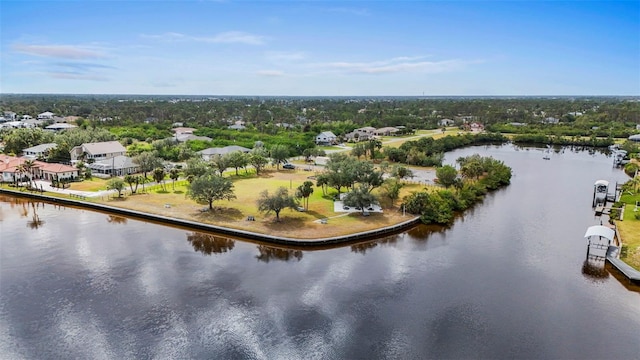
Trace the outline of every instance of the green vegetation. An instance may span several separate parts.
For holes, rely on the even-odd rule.
[[[455,190],[443,190],[415,192],[405,198],[403,205],[407,212],[421,216],[422,223],[448,224],[453,221],[455,213],[466,210],[482,199],[482,196],[488,192],[509,184],[512,174],[510,168],[503,163],[490,157],[482,157],[478,155],[473,155],[468,157],[460,158],[457,161],[461,168],[460,173],[464,179],[456,183]]]
[[[267,213],[274,212],[276,216],[276,221],[280,223],[280,213],[282,209],[289,208],[296,210],[299,205],[295,197],[288,194],[288,190],[284,187],[279,187],[273,194],[269,194],[268,190],[261,191],[260,197],[257,201],[258,209],[261,212]]]
[[[209,210],[213,209],[213,202],[221,200],[231,200],[236,198],[233,190],[234,186],[231,180],[215,174],[210,173],[195,178],[188,187],[187,196],[199,203],[209,204]]]
[[[640,176],[632,179],[623,185],[623,193],[620,200],[620,204],[625,204],[623,217],[623,221],[615,221],[623,242],[623,247],[621,253],[621,259],[634,268],[640,271]],[[610,216],[614,217],[615,213]]]

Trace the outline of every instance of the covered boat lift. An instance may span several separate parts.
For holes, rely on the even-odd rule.
[[[606,205],[608,192],[609,182],[605,180],[597,180],[594,184],[594,191],[592,205],[594,207],[601,203]]]

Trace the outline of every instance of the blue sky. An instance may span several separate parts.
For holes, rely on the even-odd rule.
[[[486,1],[373,1],[312,2],[186,1],[0,1],[0,93],[152,94],[336,96],[505,95],[640,95],[640,1],[574,1],[570,2]]]

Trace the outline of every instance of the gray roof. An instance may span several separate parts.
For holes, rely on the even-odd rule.
[[[183,134],[177,134],[175,137],[176,140],[180,142],[185,142],[190,140],[194,140],[211,141],[212,139],[208,137],[204,136],[198,136],[191,134],[185,133],[181,133]]]
[[[632,141],[635,141],[640,142],[640,134],[635,134],[637,135],[630,135],[628,139]]]
[[[199,154],[212,156],[210,155],[223,155],[237,151],[245,152],[250,152],[251,150],[247,148],[240,146],[234,145],[230,145],[232,146],[220,147],[214,148],[216,147],[214,147],[203,150],[198,152]]]
[[[92,169],[113,169],[111,168],[119,169],[123,169],[134,168],[139,167],[133,161],[130,157],[120,155],[106,160],[97,161],[90,164],[86,164],[86,166]]]
[[[86,151],[91,154],[103,154],[121,152],[126,152],[126,148],[122,144],[117,141],[109,141],[107,142],[87,143],[83,144]]]
[[[72,128],[76,128],[78,126],[74,125],[65,123],[57,123],[45,127],[45,129],[56,130],[68,129]]]
[[[43,152],[50,149],[58,147],[56,143],[44,143],[46,144],[42,144],[34,146],[29,148],[23,149],[23,152],[33,152],[38,153]]]

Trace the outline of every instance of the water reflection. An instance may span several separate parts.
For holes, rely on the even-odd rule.
[[[107,220],[107,222],[114,224],[126,224],[127,222],[127,218],[125,217],[120,216],[116,215],[108,215]]]
[[[352,252],[364,254],[369,250],[374,248],[381,244],[393,244],[397,242],[401,237],[400,233],[395,235],[391,235],[377,240],[356,244],[350,247]]]
[[[584,261],[582,268],[582,273],[585,277],[585,278],[589,279],[593,281],[602,281],[606,280],[609,276],[609,272],[605,268],[604,261],[592,261],[588,259]]]
[[[235,241],[228,238],[200,232],[193,232],[188,234],[187,235],[187,241],[191,243],[195,251],[201,252],[206,255],[225,253],[232,250],[235,245]]]
[[[283,248],[274,247],[265,245],[258,245],[258,249],[259,253],[256,257],[258,260],[263,262],[268,263],[272,260],[276,260],[285,261],[294,260],[300,261],[303,256],[303,252],[299,250]]]

